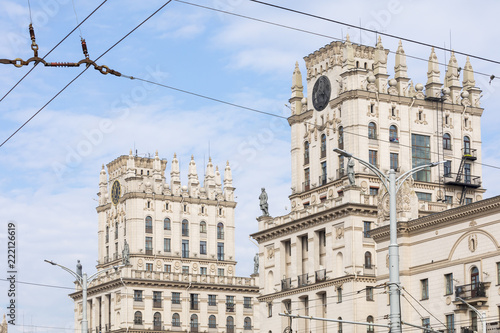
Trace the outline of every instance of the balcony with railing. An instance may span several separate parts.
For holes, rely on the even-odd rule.
[[[229,333],[234,333],[235,331],[235,325],[229,324],[227,324],[226,327],[226,332]]]
[[[320,269],[315,272],[315,281],[317,282],[321,282],[326,280],[326,269]]]
[[[321,186],[327,184],[327,176],[328,175],[324,174],[319,176],[319,180],[318,182],[319,186]]]
[[[487,301],[486,290],[490,283],[480,282],[475,283],[457,286],[455,288],[455,297],[457,298],[459,297],[469,303],[473,304],[477,302],[483,302]],[[455,300],[455,302],[460,302],[460,300]]]
[[[291,283],[291,278],[286,278],[281,280],[281,290],[283,291],[288,290],[292,288]]]
[[[309,180],[306,181],[302,183],[303,185],[303,191],[307,191],[310,190],[311,186],[309,185],[311,185]]]
[[[162,325],[162,321],[160,321],[154,320],[153,323],[153,330],[158,331],[162,330],[163,329]]]
[[[449,172],[449,173],[444,174],[444,183],[448,185],[455,185],[472,187],[477,188],[481,186],[481,177],[463,173],[459,174],[457,173],[453,173]]]
[[[226,303],[226,312],[235,312],[235,304],[233,303]]]
[[[193,321],[190,325],[190,332],[195,333],[199,332],[199,324],[194,322]]]
[[[300,275],[297,277],[298,283],[298,287],[307,286],[309,283],[309,278],[307,273],[305,274]]]
[[[190,301],[190,309],[193,310],[199,310],[199,302],[197,301]]]
[[[466,149],[462,149],[462,154],[463,158],[468,160],[475,161],[477,158],[477,149],[464,148]]]

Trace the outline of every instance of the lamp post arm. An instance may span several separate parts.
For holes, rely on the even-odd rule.
[[[97,276],[106,272],[112,269],[118,269],[119,267],[123,267],[126,265],[117,265],[119,266],[114,266],[108,267],[108,268],[101,271],[99,271],[90,276],[87,280],[87,283],[90,284]]]
[[[486,333],[486,323],[483,317],[483,314],[478,311],[478,310],[463,299],[461,297],[457,297],[455,298],[459,300],[463,303],[468,307],[475,312],[479,319],[481,320],[483,329],[483,333]]]
[[[73,271],[70,269],[64,266],[51,261],[45,260],[44,261],[46,262],[59,267],[66,271],[75,277],[81,286],[83,286],[83,282],[82,277],[81,277]]]
[[[397,178],[396,181],[397,185],[396,186],[396,193],[398,192],[402,185],[408,177],[419,171],[420,171],[428,167],[433,167],[438,165],[439,164],[447,162],[445,161],[441,161],[439,162],[435,162],[420,166],[414,168],[406,172]]]
[[[356,160],[361,164],[368,168],[376,174],[376,175],[382,182],[382,183],[388,192],[389,190],[388,183],[388,179],[386,175],[385,175],[377,168],[371,164],[361,159],[354,156],[351,156],[352,158]]]

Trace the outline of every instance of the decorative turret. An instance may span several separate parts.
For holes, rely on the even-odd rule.
[[[459,80],[458,63],[456,58],[454,52],[452,52],[449,62],[445,78],[445,87],[450,88],[450,94],[454,102],[460,92],[461,88]]]
[[[191,159],[191,160],[189,164],[188,181],[189,194],[192,196],[195,196],[199,187],[199,183],[198,176],[196,168],[196,164],[194,160],[194,156],[192,154]]]
[[[99,197],[99,205],[103,205],[107,203],[107,198],[106,196],[108,192],[107,187],[108,183],[107,181],[107,177],[104,164],[103,163],[99,178],[99,191],[98,195]]]
[[[355,68],[354,51],[354,49],[350,40],[349,34],[346,35],[346,40],[344,44],[343,55],[343,71],[346,71]]]
[[[205,189],[206,189],[208,193],[210,188],[211,189],[215,187],[215,179],[214,170],[211,158],[210,156],[208,162],[206,171],[205,175],[204,184]]]
[[[133,177],[135,174],[135,160],[133,154],[132,149],[130,149],[128,158],[127,163],[127,177]]]
[[[227,161],[224,173],[224,188],[225,200],[229,201],[233,201],[233,197],[234,189],[232,182],[232,172],[229,163],[229,161]]]
[[[427,72],[428,79],[425,87],[426,89],[426,93],[427,97],[440,97],[441,93],[441,88],[442,84],[440,81],[440,74],[438,60],[434,48],[432,48],[431,53],[428,64],[428,74]]]
[[[178,160],[175,153],[174,152],[174,156],[172,160],[171,173],[171,188],[173,193],[177,194],[177,192],[181,185],[180,179],[179,164]]]
[[[400,39],[398,48],[396,53],[394,71],[395,69],[395,78],[397,82],[397,88],[399,95],[404,95],[405,91],[407,88],[409,80],[407,73],[406,57],[405,52],[403,48],[401,40]]]
[[[473,69],[470,62],[470,58],[467,56],[465,65],[463,71],[463,80],[462,85],[463,83],[463,88],[467,90],[468,89],[474,87],[476,83],[475,82]]]
[[[388,76],[387,73],[387,55],[382,44],[381,37],[379,36],[375,51],[374,73],[376,78],[376,84],[380,93],[386,93],[387,81]]]
[[[215,177],[215,184],[217,193],[221,193],[222,192],[222,188],[221,175],[219,171],[218,166],[216,166]]]
[[[156,150],[155,156],[153,164],[153,179],[157,180],[161,180],[162,178],[161,161],[158,155],[158,151]]]
[[[292,88],[291,86],[292,94],[289,100],[290,104],[291,104],[292,114],[300,114],[302,111],[302,100],[304,96],[303,93],[302,76],[300,71],[298,62],[296,62],[294,71],[292,77]]]

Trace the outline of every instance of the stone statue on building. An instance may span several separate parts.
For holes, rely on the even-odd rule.
[[[126,240],[125,239],[124,247],[122,251],[122,264],[124,265],[128,265],[130,264],[129,257],[129,246]]]
[[[264,187],[263,189],[262,187],[262,191],[259,197],[260,203],[260,208],[262,211],[262,216],[269,216],[268,205],[268,201],[267,203],[268,197]]]
[[[254,257],[254,274],[258,274],[259,266],[259,254],[257,253]]]
[[[82,263],[81,265],[80,260],[77,260],[76,270],[76,274],[81,278],[82,278]]]
[[[6,319],[6,315],[4,314],[3,316],[3,320],[1,324],[0,325],[0,333],[7,333],[8,331],[8,327]]]
[[[354,162],[352,158],[349,158],[347,166],[347,174],[350,185],[355,185],[355,177],[354,166]]]

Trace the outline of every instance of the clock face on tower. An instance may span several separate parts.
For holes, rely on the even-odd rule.
[[[313,88],[312,96],[313,100],[313,106],[317,111],[321,111],[325,109],[330,99],[331,89],[331,85],[328,77],[323,75],[317,80]]]
[[[120,181],[115,181],[113,184],[111,192],[111,198],[114,205],[117,205],[118,202],[121,194],[121,186],[119,182]]]

